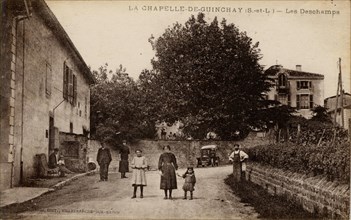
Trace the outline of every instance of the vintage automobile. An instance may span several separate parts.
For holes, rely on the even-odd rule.
[[[217,146],[215,145],[205,145],[207,146],[202,146],[200,152],[200,156],[201,157],[197,158],[197,167],[202,166],[202,167],[207,166],[218,166],[219,164],[219,158],[217,155]]]

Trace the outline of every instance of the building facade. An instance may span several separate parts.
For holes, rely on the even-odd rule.
[[[267,95],[267,99],[272,100],[277,100],[282,104],[290,106],[296,108],[297,112],[297,115],[302,116],[308,119],[312,117],[312,109],[317,106],[323,106],[324,96],[324,76],[320,74],[315,73],[311,73],[302,71],[301,65],[296,65],[296,70],[292,70],[284,68],[280,65],[274,65],[269,68],[264,72],[273,80],[274,84],[270,91]]]
[[[341,101],[341,95],[338,95],[338,106],[336,110],[336,96],[332,96],[325,99],[324,102],[324,107],[328,109],[327,110],[328,113],[331,117],[334,122],[335,118],[337,120],[335,121],[337,124],[345,129],[349,129],[349,125],[351,116],[351,94],[349,93],[343,93],[343,97]],[[336,111],[336,117],[335,114],[335,109]],[[340,107],[343,106],[343,109]]]
[[[1,78],[0,82],[1,94],[0,105],[1,109],[0,158],[1,184],[0,189],[5,189],[18,185],[25,179],[36,175],[36,166],[35,155],[44,153],[48,156],[55,147],[60,147],[60,133],[88,136],[90,127],[90,85],[95,82],[92,74],[81,56],[60,24],[47,5],[44,0],[3,0],[2,5],[2,26],[1,37],[2,41],[1,48]]]

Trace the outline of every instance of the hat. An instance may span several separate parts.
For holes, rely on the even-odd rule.
[[[59,151],[59,148],[55,147],[54,150],[55,151]]]

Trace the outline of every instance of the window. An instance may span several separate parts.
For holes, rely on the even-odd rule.
[[[313,106],[313,95],[303,94],[299,94],[301,95],[297,95],[297,109],[310,109],[311,107],[311,101],[312,103],[312,108]],[[312,97],[312,102],[311,100]]]
[[[45,77],[46,77],[45,81],[46,95],[49,96],[51,95],[51,90],[52,74],[51,65],[48,63],[46,63],[46,73]]]
[[[84,108],[85,118],[87,118],[87,97],[85,97],[85,104]]]
[[[73,91],[72,97],[73,95],[72,99],[73,105],[76,106],[77,102],[77,79],[76,75],[73,75],[73,89],[72,93]]]
[[[288,99],[287,103],[288,101],[287,105],[290,106],[291,106],[291,96],[292,95],[288,94]]]
[[[310,108],[313,108],[314,106],[313,99],[313,95],[310,95]]]
[[[68,85],[69,73],[69,69],[67,65],[66,66],[66,62],[64,62],[64,64],[63,71],[64,69],[63,76],[63,98],[66,100],[68,100]]]
[[[63,98],[69,102],[73,105],[76,105],[77,99],[77,79],[75,74],[74,76],[72,69],[67,66],[65,61],[64,64],[64,70],[63,77],[64,75],[63,84]]]
[[[287,85],[287,80],[285,75],[284,74],[280,74],[278,77],[278,86],[281,87],[286,87]]]
[[[70,122],[70,133],[73,133],[73,124],[74,123]]]
[[[297,87],[298,91],[300,89],[308,89],[312,88],[312,82],[310,81],[297,81]]]
[[[278,95],[278,100],[281,104],[286,105],[288,104],[288,96],[286,95]]]

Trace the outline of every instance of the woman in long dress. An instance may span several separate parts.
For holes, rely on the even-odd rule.
[[[176,175],[175,171],[179,168],[178,167],[175,155],[172,153],[169,145],[168,145],[164,147],[164,153],[161,154],[159,159],[158,168],[160,170],[161,174],[160,189],[163,189],[165,195],[164,199],[172,199],[172,191],[173,189],[177,189],[177,184]]]
[[[132,163],[131,161],[131,166],[133,170],[132,183],[132,185],[134,188],[132,199],[135,198],[136,198],[136,193],[138,185],[140,188],[140,198],[143,198],[143,187],[147,185],[146,177],[145,173],[147,168],[147,162],[145,157],[143,156],[142,155],[142,151],[138,149],[137,151],[136,149],[136,154],[137,156],[133,158]]]

